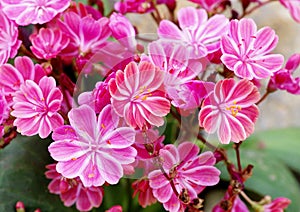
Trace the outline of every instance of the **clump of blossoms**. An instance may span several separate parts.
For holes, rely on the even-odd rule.
[[[283,68],[284,56],[274,51],[279,40],[275,30],[267,26],[258,29],[254,19],[244,17],[270,1],[240,0],[242,11],[238,11],[233,8],[230,0],[190,0],[195,6],[181,7],[176,0],[130,0],[114,1],[110,12],[102,0],[88,1],[88,5],[69,0],[1,0],[0,8],[0,149],[10,144],[18,133],[22,136],[35,136],[42,140],[50,140],[47,153],[56,162],[46,165],[45,177],[50,180],[48,187],[49,193],[58,195],[66,208],[74,205],[78,211],[88,211],[100,207],[102,211],[136,211],[158,203],[166,211],[177,212],[206,210],[206,191],[218,188],[222,173],[216,165],[224,162],[230,178],[230,182],[223,198],[211,208],[215,211],[284,211],[291,202],[288,198],[264,196],[260,201],[255,201],[246,196],[248,191],[245,183],[252,174],[253,165],[242,167],[240,147],[255,130],[256,121],[260,116],[259,105],[272,91],[285,90],[292,94],[300,94],[300,78],[292,76],[300,64],[300,53],[294,53]],[[138,13],[140,17],[150,15],[157,24],[157,36],[144,37],[128,18],[127,13]],[[299,1],[279,0],[282,5],[290,11],[294,20],[300,21]],[[124,206],[122,202],[110,204],[110,189],[126,188],[133,191],[118,191],[119,196],[126,196],[126,201],[132,201]],[[237,155],[237,165],[232,163],[226,151],[232,146]],[[17,211],[24,211],[24,204],[20,201],[16,205]],[[263,80],[267,81],[266,92],[262,92]],[[216,138],[211,137],[205,138],[205,134],[217,134]]]

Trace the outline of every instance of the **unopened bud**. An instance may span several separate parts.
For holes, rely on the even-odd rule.
[[[23,202],[19,201],[17,202],[15,208],[16,206],[16,212],[25,212],[25,207]]]

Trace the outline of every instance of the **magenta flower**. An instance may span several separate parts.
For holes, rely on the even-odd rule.
[[[17,118],[14,122],[14,126],[17,126],[17,131],[24,135],[31,136],[37,134],[42,138],[46,138],[51,132],[53,130],[62,125],[63,125],[64,121],[60,114],[58,112],[60,108],[63,97],[61,91],[56,87],[56,83],[54,78],[45,76],[40,80],[38,84],[31,80],[27,80],[21,85],[20,90],[15,93],[13,99],[13,109],[14,109],[11,113],[11,115]]]
[[[201,7],[202,8],[209,12],[211,12],[218,6],[223,2],[227,1],[225,0],[189,0],[189,1],[199,4]]]
[[[223,54],[221,59],[228,69],[232,70],[238,77],[245,78],[250,80],[254,78],[259,79],[266,78],[273,75],[274,72],[278,71],[281,67],[283,63],[284,59],[282,55],[278,54],[269,54],[276,46],[278,41],[278,37],[272,29],[268,27],[265,27],[257,31],[256,23],[251,19],[243,19],[241,20],[232,20],[230,23],[230,28],[228,34],[223,36],[221,40],[221,49]]]
[[[3,93],[3,92],[0,91],[0,126],[9,116],[10,109],[5,97]],[[1,134],[2,134],[1,131],[2,130],[0,127],[0,138],[2,137]]]
[[[266,212],[284,212],[284,208],[285,210],[289,205],[291,202],[291,200],[287,198],[283,197],[279,197],[273,200],[272,201],[272,202],[263,206],[263,210],[261,211]]]
[[[114,5],[115,10],[123,14],[130,12],[137,13],[145,13],[150,12],[154,10],[154,5],[152,1],[144,0],[124,0],[122,1],[116,2]]]
[[[293,74],[295,70],[299,67],[300,63],[300,54],[293,54],[288,60],[284,69],[282,69],[274,73],[274,74],[271,78],[269,83],[268,88],[271,91],[278,89],[282,90],[286,90],[288,92],[292,94],[300,94],[300,77],[293,77]]]
[[[144,208],[157,202],[156,198],[153,196],[153,192],[151,187],[149,185],[149,180],[147,179],[142,179],[138,180],[137,179],[134,183],[133,181],[132,187],[134,191],[133,193],[133,197],[136,197],[134,196],[138,195],[138,201],[140,205]]]
[[[48,186],[50,193],[56,194],[60,195],[60,199],[63,201],[65,206],[69,207],[76,203],[77,210],[82,211],[90,211],[94,207],[98,207],[102,204],[103,196],[104,192],[102,187],[93,187],[95,186],[88,187],[84,187],[81,181],[78,177],[74,179],[68,179],[64,177],[56,171],[56,164],[50,164],[45,167],[48,169],[45,173],[46,177],[51,180]]]
[[[258,107],[254,104],[259,100],[260,96],[258,89],[249,81],[245,79],[238,82],[231,78],[219,81],[215,86],[214,92],[209,95],[204,101],[199,114],[199,125],[205,129],[209,133],[213,133],[217,131],[218,137],[222,144],[227,144],[231,141],[238,142],[245,140],[254,130],[254,124],[258,118],[259,112]]]
[[[51,143],[48,149],[51,155],[58,163],[56,167],[57,171],[67,178],[74,178],[79,177],[85,187],[96,186],[101,186],[106,182],[110,184],[116,184],[123,175],[123,170],[122,166],[134,162],[137,151],[131,146],[134,142],[135,132],[132,128],[126,127],[121,127],[117,128],[119,120],[118,116],[113,112],[110,105],[106,106],[100,113],[98,118],[93,110],[89,106],[83,105],[78,108],[72,109],[68,115],[71,125],[63,126],[55,130],[52,137],[55,142]]]
[[[173,23],[171,21],[165,20],[161,21],[159,27],[158,32],[160,39],[167,39],[174,40],[182,42],[189,50],[191,59],[196,59],[204,57],[208,54],[213,52],[219,49],[220,45],[219,41],[221,37],[227,30],[228,19],[223,15],[215,15],[208,19],[207,12],[203,9],[196,9],[192,7],[187,7],[179,10],[178,15],[178,19],[181,30]]]
[[[19,48],[21,44],[21,40],[18,40],[18,29],[16,25],[5,16],[5,15],[0,8],[0,57],[0,65],[1,65],[7,62],[9,58],[11,58],[15,57]]]
[[[199,193],[207,186],[212,186],[217,184],[219,180],[220,171],[213,166],[216,160],[212,152],[206,152],[199,155],[199,148],[194,144],[190,142],[184,142],[179,145],[178,148],[171,144],[169,144],[160,150],[159,155],[162,168],[169,179],[166,178],[161,169],[155,170],[149,173],[148,177],[150,181],[150,186],[153,190],[153,194],[156,199],[161,202],[166,210],[173,212],[183,211],[187,205],[180,201],[174,192],[170,183],[171,179],[173,182],[177,193],[180,194],[186,188],[188,196],[191,201],[196,198]]]
[[[112,36],[118,40],[119,42],[130,50],[134,51],[136,48],[137,43],[135,37],[136,34],[133,26],[127,18],[121,14],[113,13],[110,17],[110,21],[109,26],[112,32]]]
[[[122,206],[118,205],[114,205],[116,206],[113,206],[104,212],[122,212],[123,211]]]
[[[222,209],[221,204],[222,203],[220,203],[213,208],[212,211],[213,212],[228,212],[226,211],[235,212],[249,212],[249,210],[246,205],[240,198],[237,194],[236,198],[235,196],[234,199],[232,197],[229,196],[228,192],[226,192],[224,199],[221,201],[232,201],[232,198],[233,200],[233,201],[231,207],[227,209],[223,207]]]
[[[105,45],[106,39],[111,35],[110,29],[108,25],[110,21],[105,17],[101,18],[98,20],[93,19],[91,16],[80,17],[79,15],[73,12],[66,12],[62,17],[63,21],[58,19],[58,25],[61,30],[70,38],[70,42],[68,46],[62,51],[61,56],[76,57],[80,54],[83,56],[89,53],[94,53],[101,49]]]
[[[46,74],[44,72],[38,64],[34,65],[34,64],[30,58],[26,56],[22,56],[24,57],[16,57],[14,63],[14,67],[10,64],[5,64],[1,66],[0,67],[0,89],[2,89],[9,103],[12,101],[12,96],[15,92],[19,90],[20,86],[27,80],[32,80],[38,84],[39,80]]]
[[[300,23],[300,0],[279,0],[279,1],[284,7],[288,9],[292,17],[296,22]]]
[[[23,26],[31,24],[42,24],[46,23],[50,21],[58,14],[62,12],[68,8],[70,4],[70,0],[1,0],[2,9],[9,19],[16,21],[17,24]]]
[[[161,71],[151,63],[147,62],[142,62],[138,65],[133,61],[126,66],[124,71],[119,70],[116,74],[116,78],[109,81],[109,88],[112,98],[111,97],[112,106],[119,116],[124,118],[127,124],[135,128],[137,127],[141,129],[149,125],[162,126],[164,122],[163,117],[169,113],[170,107],[170,102],[166,99],[164,91],[161,88],[164,78],[164,73]]]
[[[57,29],[45,28],[41,28],[38,33],[34,34],[31,35],[30,38],[32,45],[30,48],[35,56],[40,59],[44,59],[48,60],[52,58],[54,58],[67,46],[69,42],[69,38],[65,35],[63,34],[61,30]]]

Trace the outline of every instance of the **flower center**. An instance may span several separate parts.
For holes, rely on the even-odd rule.
[[[229,106],[226,107],[226,110],[230,111],[232,116],[236,117],[238,113],[238,112],[242,110],[241,106],[237,105],[235,100],[234,102],[233,100],[233,104]]]
[[[134,96],[134,100],[139,100],[143,101],[148,100],[146,99],[150,96],[152,96],[151,90],[146,88],[147,87],[144,86],[140,87],[140,88],[137,95]]]

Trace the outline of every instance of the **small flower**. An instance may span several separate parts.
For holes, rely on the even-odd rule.
[[[39,64],[34,65],[34,64],[30,58],[26,56],[20,57],[21,56],[17,57],[16,57],[14,62],[14,66],[10,64],[5,64],[1,66],[0,67],[0,89],[3,89],[3,91],[9,103],[12,101],[12,96],[15,92],[19,90],[20,86],[27,80],[32,80],[38,83],[39,81],[45,74],[43,70]]]
[[[278,37],[272,29],[268,27],[265,27],[257,31],[257,27],[255,23],[252,19],[242,19],[240,20],[232,20],[230,23],[230,28],[228,34],[223,36],[221,40],[221,49],[223,54],[221,59],[228,69],[232,70],[238,77],[245,78],[250,80],[254,78],[259,79],[266,78],[273,75],[274,72],[278,71],[281,67],[283,63],[284,59],[282,55],[278,54],[269,54],[276,46],[278,41]]]
[[[5,97],[3,93],[3,92],[0,91],[0,126],[9,116],[10,109]],[[0,135],[2,134],[1,132]],[[1,135],[0,138],[2,137]]]
[[[246,139],[254,130],[254,124],[258,117],[259,112],[258,107],[254,104],[260,99],[260,95],[256,86],[248,80],[244,79],[238,82],[231,78],[219,81],[215,86],[214,91],[204,101],[199,114],[199,125],[205,129],[209,133],[213,133],[217,130],[218,138],[222,144],[227,144],[232,141],[237,143]]]
[[[21,45],[22,41],[18,39],[18,29],[16,25],[10,20],[8,19],[1,9],[0,10],[0,65],[1,65],[7,62],[9,58],[12,58],[16,56],[18,50]]]
[[[60,108],[63,97],[61,92],[56,86],[54,78],[45,76],[40,80],[38,84],[31,80],[27,80],[21,85],[20,90],[15,93],[13,99],[13,109],[14,109],[11,113],[11,115],[17,118],[14,122],[14,126],[17,126],[17,131],[24,135],[31,136],[37,134],[42,138],[46,138],[51,132],[53,130],[62,125],[64,121],[60,114],[58,112]]]
[[[166,20],[161,21],[159,27],[158,32],[160,39],[168,39],[173,40],[180,41],[190,50],[190,59],[196,59],[204,57],[208,54],[218,50],[220,46],[219,41],[221,37],[227,30],[228,19],[223,15],[218,14],[213,16],[209,19],[207,13],[204,9],[196,9],[192,7],[187,7],[179,10],[178,15],[178,20],[181,31],[173,22]]]
[[[178,148],[171,144],[169,144],[160,150],[159,155],[160,161],[162,169],[158,169],[149,173],[148,177],[150,182],[150,186],[153,190],[153,194],[156,199],[161,202],[166,210],[173,212],[183,211],[189,202],[197,198],[197,195],[207,186],[211,186],[216,185],[219,181],[220,170],[212,166],[215,164],[215,159],[212,152],[206,152],[199,155],[199,148],[194,144],[190,142],[184,142],[179,145]],[[183,190],[186,191],[186,201],[184,204],[174,192],[174,187],[179,195]],[[174,185],[172,189],[170,181],[172,181]],[[165,173],[161,172],[163,168]],[[167,175],[168,179],[164,176]]]
[[[109,90],[112,97],[111,100],[113,108],[120,117],[124,117],[126,123],[132,127],[142,129],[150,124],[156,126],[162,126],[164,122],[163,117],[169,113],[170,107],[170,102],[166,99],[164,91],[161,88],[164,78],[164,73],[161,71],[151,63],[147,62],[141,62],[138,66],[135,62],[131,62],[126,66],[124,71],[119,70],[116,74],[116,78],[109,81]]]
[[[229,211],[234,212],[249,212],[249,210],[246,205],[240,198],[238,195],[234,197],[233,202],[232,201],[232,197],[229,196],[228,191],[227,193],[226,191],[225,196],[221,202],[213,208],[212,212],[225,212]]]
[[[30,38],[32,45],[30,48],[35,56],[40,59],[44,59],[48,60],[52,58],[54,58],[67,46],[69,42],[69,38],[65,35],[64,35],[60,29],[42,28],[41,28],[37,34],[31,34]]]
[[[123,211],[122,206],[118,205],[114,205],[116,206],[113,206],[109,209],[104,212],[122,212]]]
[[[266,212],[284,212],[284,208],[285,210],[291,202],[291,200],[287,198],[283,197],[279,197],[273,200],[272,201],[272,202],[263,206],[263,210],[261,211]]]
[[[153,192],[151,187],[149,185],[149,180],[147,179],[141,179],[139,180],[135,180],[137,181],[133,182],[132,187],[134,191],[133,196],[134,198],[137,194],[138,196],[138,201],[140,205],[144,208],[157,202],[156,198],[153,196]]]
[[[68,115],[71,125],[63,126],[55,130],[52,137],[55,142],[51,143],[48,149],[52,158],[59,162],[56,167],[58,172],[67,178],[74,178],[79,177],[85,187],[96,186],[102,186],[106,182],[110,184],[117,184],[123,175],[123,170],[122,165],[134,162],[137,151],[131,146],[134,142],[135,132],[132,128],[126,127],[121,127],[117,128],[119,120],[118,116],[113,112],[109,104],[102,110],[97,118],[95,113],[88,105],[83,105],[78,108],[73,108]]]
[[[296,22],[300,23],[300,0],[279,0],[279,1],[284,7],[288,9],[292,17]]]
[[[17,25],[25,26],[31,24],[42,24],[46,23],[50,21],[58,14],[62,12],[68,8],[70,4],[71,0],[20,0],[16,1],[6,0],[1,1],[3,11],[9,19],[16,21]]]
[[[298,67],[300,64],[300,54],[293,54],[288,60],[286,64],[285,68],[282,69],[274,73],[274,76],[271,77],[268,87],[268,89],[272,91],[277,89],[284,90],[292,94],[300,94],[300,77],[294,77],[292,76],[294,72]]]
[[[136,49],[137,41],[136,43],[135,34],[136,36],[135,30],[133,26],[127,18],[121,14],[113,13],[110,17],[110,21],[109,26],[112,32],[112,36],[118,40],[121,44],[133,51]]]
[[[209,12],[211,12],[219,5],[223,2],[227,0],[189,0],[189,1],[199,4],[201,7],[202,8]]]
[[[49,191],[54,194],[58,194],[66,207],[69,207],[76,203],[76,208],[80,211],[90,211],[93,207],[97,208],[101,205],[103,198],[104,191],[102,187],[93,187],[95,186],[88,187],[84,187],[81,181],[78,177],[73,179],[69,179],[64,177],[56,171],[56,164],[50,164],[45,167],[48,169],[45,173],[46,177],[51,180],[48,186]]]
[[[62,15],[62,20],[58,20],[58,26],[70,39],[69,45],[61,52],[61,56],[72,57],[76,57],[80,55],[84,56],[89,53],[95,53],[105,45],[106,39],[111,35],[110,29],[108,25],[110,21],[105,17],[96,20],[90,16],[81,17],[77,14],[73,12],[67,12]]]
[[[144,0],[124,0],[122,1],[116,2],[114,5],[115,10],[123,14],[131,12],[136,13],[145,13],[150,12],[154,10],[154,5],[152,1]]]

